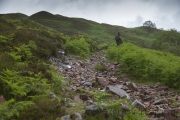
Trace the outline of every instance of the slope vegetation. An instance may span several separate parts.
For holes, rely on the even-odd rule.
[[[81,34],[87,35],[93,38],[94,39],[108,43],[114,43],[114,37],[117,33],[119,30],[121,33],[124,41],[126,41],[131,42],[138,45],[146,47],[150,47],[151,43],[154,39],[154,32],[158,31],[156,29],[152,29],[150,33],[144,27],[132,28],[127,28],[120,26],[114,26],[106,24],[103,24],[97,23],[93,21],[87,20],[80,18],[69,18],[64,16],[58,15],[54,15],[50,13],[43,11],[41,11],[30,16],[30,19],[49,27],[50,27],[59,31],[63,32],[63,33],[68,35]]]

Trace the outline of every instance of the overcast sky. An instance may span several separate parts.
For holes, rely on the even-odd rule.
[[[142,26],[145,21],[150,20],[154,23],[156,24],[157,28],[161,28],[168,29],[174,28],[180,31],[180,0],[0,0],[0,14],[11,13],[16,13],[18,12],[23,13],[27,15],[31,15],[35,13],[44,10],[42,11],[47,11],[54,14],[58,14],[69,17],[74,17],[83,18],[101,23],[105,23],[109,24],[122,26],[127,27],[135,27]]]

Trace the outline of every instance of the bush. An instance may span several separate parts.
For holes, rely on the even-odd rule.
[[[79,37],[81,38],[76,37],[75,38],[68,40],[67,39],[65,50],[68,54],[75,55],[79,56],[83,58],[88,58],[90,54],[90,46],[86,41],[84,37]]]
[[[99,44],[98,47],[99,50],[108,49],[108,44],[106,43],[101,43],[103,44]]]
[[[124,43],[120,48],[113,46],[109,48],[107,53],[108,59],[112,60],[113,61],[117,61],[126,66],[133,76],[144,80],[151,80],[158,81],[162,82],[166,84],[170,87],[173,87],[179,89],[180,81],[179,83],[180,77],[179,73],[180,71],[180,58],[171,54],[149,49],[141,48],[129,43]]]
[[[107,68],[105,67],[100,63],[99,63],[95,65],[94,68],[94,69],[98,71],[103,71],[101,72],[106,71],[107,71]]]

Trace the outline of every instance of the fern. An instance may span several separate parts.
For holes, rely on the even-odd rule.
[[[13,99],[12,99],[8,101],[7,101],[2,104],[0,104],[0,119],[2,120],[13,119],[11,118],[16,117],[18,118],[20,116],[20,112],[25,109],[26,109],[30,106],[34,105],[34,103],[30,101],[25,101],[17,102]]]
[[[14,38],[14,34],[9,34],[11,35],[5,35],[7,36],[0,35],[0,43],[5,43],[13,39]]]

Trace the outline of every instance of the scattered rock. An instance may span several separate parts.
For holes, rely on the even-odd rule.
[[[83,104],[83,100],[78,96],[80,95],[76,95],[74,98],[74,101],[78,103]]]
[[[73,113],[75,114],[67,115],[60,118],[63,120],[82,120],[82,118],[80,114],[78,113]]]
[[[170,120],[178,120],[178,119],[172,116],[169,116],[165,119]]]
[[[129,82],[131,83],[127,83],[129,84],[127,85],[129,89],[133,90],[134,91],[138,91],[138,89],[135,83]]]
[[[134,101],[132,104],[138,108],[142,110],[147,109],[145,110],[150,111],[148,117],[149,115],[150,120],[166,120],[171,119],[169,120],[176,118],[176,114],[180,112],[178,106],[174,106],[173,102],[180,103],[180,96],[175,93],[168,90],[168,87],[159,82],[154,85],[150,85],[138,84],[133,83],[128,76],[121,76],[120,78],[116,78],[114,77],[116,73],[120,68],[121,67],[119,63],[117,63],[117,62],[113,64],[105,62],[103,62],[102,64],[101,61],[106,59],[106,57],[102,57],[99,53],[96,53],[91,56],[90,60],[82,61],[75,58],[70,58],[72,57],[65,56],[66,58],[64,63],[67,62],[70,67],[71,65],[71,69],[67,68],[67,64],[60,64],[63,63],[58,59],[54,58],[50,59],[54,62],[59,63],[60,67],[59,65],[58,71],[64,74],[66,74],[66,79],[69,80],[73,81],[71,87],[67,90],[80,90],[84,89],[88,91],[98,91],[96,90],[103,91],[108,90],[113,93],[116,97],[112,97],[109,99],[114,100],[118,100],[120,95],[120,97],[124,97],[130,99],[130,101]],[[90,100],[88,95],[80,94],[82,95],[75,96],[73,101],[69,100],[74,105],[74,101],[80,103],[84,103],[88,105],[87,108],[86,113],[90,113],[97,114],[98,111],[103,112],[98,109],[91,98]],[[93,66],[97,64],[98,63],[100,63],[107,70],[102,72],[98,71],[95,71]],[[121,106],[124,110],[128,108],[128,106]],[[102,86],[101,87],[97,86],[97,82],[98,83]],[[52,98],[57,96],[54,94],[52,94]]]
[[[144,104],[146,108],[150,106],[151,103],[149,102],[144,102]]]
[[[146,109],[145,105],[138,100],[136,100],[131,104],[133,105],[139,109],[141,110],[145,110]]]
[[[151,104],[156,105],[168,103],[168,100],[166,99],[162,99],[158,100]]]
[[[89,97],[91,96],[87,95],[81,94],[83,95],[79,95],[80,99],[82,99],[84,101],[89,100]]]
[[[50,92],[50,98],[56,98],[57,97],[55,93],[54,92]]]
[[[92,82],[86,82],[81,85],[85,86],[92,86]]]
[[[110,78],[110,81],[114,83],[117,81],[117,78]]]
[[[105,79],[107,78],[102,77],[98,77],[96,78],[99,84],[103,86],[108,86],[109,82]]]
[[[97,105],[90,105],[86,107],[86,109],[85,114],[90,115],[95,115],[99,113],[100,111],[100,110]]]
[[[124,97],[130,99],[130,96],[122,89],[121,89],[114,85],[109,85],[108,87],[110,91],[120,96],[120,97]]]

